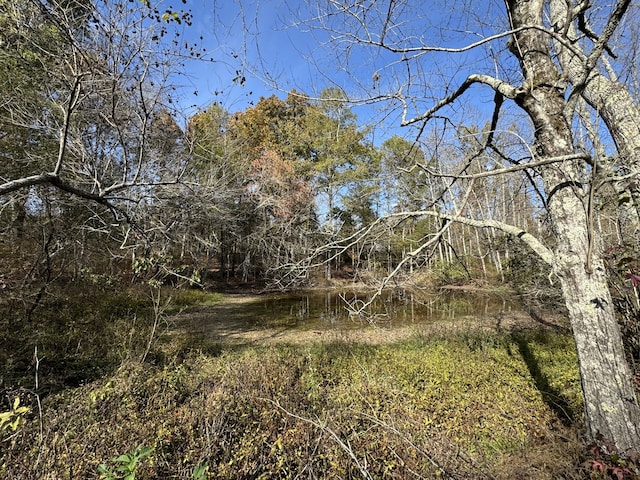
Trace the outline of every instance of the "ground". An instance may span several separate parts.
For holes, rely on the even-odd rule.
[[[489,316],[470,316],[452,321],[439,321],[435,323],[422,323],[417,325],[397,328],[386,328],[383,322],[378,322],[364,318],[354,318],[353,322],[363,326],[359,328],[324,330],[302,330],[284,327],[262,327],[250,330],[246,328],[242,312],[237,311],[239,305],[248,305],[264,300],[264,295],[244,294],[228,294],[223,301],[212,305],[207,305],[190,308],[171,317],[171,331],[178,335],[187,335],[200,334],[214,341],[229,342],[235,344],[261,344],[284,343],[306,344],[316,342],[332,342],[338,340],[345,340],[376,345],[395,342],[417,336],[428,336],[436,334],[451,334],[472,332],[505,333],[533,328],[553,329],[560,331],[569,331],[569,324],[566,317],[548,312],[526,311],[515,311]]]

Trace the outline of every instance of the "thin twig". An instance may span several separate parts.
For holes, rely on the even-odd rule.
[[[373,480],[373,477],[367,472],[366,467],[361,462],[356,455],[349,443],[342,440],[336,432],[335,432],[319,419],[315,421],[311,419],[301,416],[289,411],[281,406],[279,402],[266,398],[259,398],[270,403],[287,415],[294,418],[311,425],[330,435],[340,447],[344,451],[350,456],[355,463],[364,479]]]

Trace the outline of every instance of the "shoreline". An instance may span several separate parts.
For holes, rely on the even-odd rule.
[[[308,293],[339,292],[345,288],[325,288],[300,289],[296,293],[270,292],[257,293],[240,292],[234,293],[226,292],[223,299],[213,304],[193,305],[169,317],[172,324],[170,335],[184,338],[193,337],[234,345],[243,344],[259,344],[288,343],[305,344],[319,342],[350,341],[375,345],[390,343],[418,336],[437,336],[485,333],[500,334],[534,329],[551,330],[569,333],[570,329],[567,318],[552,311],[536,311],[523,307],[519,310],[503,311],[491,314],[466,314],[454,319],[421,320],[411,325],[395,325],[391,327],[384,321],[370,321],[366,317],[354,318],[353,323],[329,328],[306,328],[301,324],[272,326],[258,322],[253,325],[247,321],[247,316],[256,314],[248,307],[256,303]],[[471,290],[462,288],[446,290],[479,294],[504,295],[504,291]]]

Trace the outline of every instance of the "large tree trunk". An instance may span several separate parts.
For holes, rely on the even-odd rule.
[[[640,187],[637,182],[640,175],[640,109],[629,90],[615,78],[615,74],[612,70],[609,77],[600,72],[600,67],[587,70],[587,55],[581,48],[573,23],[574,19],[569,14],[567,0],[550,0],[550,9],[553,26],[556,31],[566,31],[566,36],[571,42],[571,49],[567,48],[559,42],[555,42],[554,47],[559,53],[560,62],[567,80],[581,89],[581,97],[598,112],[608,129],[615,143],[619,156],[616,163],[623,166],[622,170],[628,179],[616,182],[615,186],[620,195],[626,194],[629,201],[621,202],[620,209],[625,224],[630,237],[640,243]]]
[[[620,330],[615,315],[595,232],[589,230],[585,192],[580,181],[585,168],[576,161],[540,167],[548,199],[548,208],[555,230],[554,270],[560,280],[575,338],[585,403],[585,413],[588,435],[594,439],[598,433],[612,441],[622,451],[640,448],[640,411],[631,379],[631,373],[625,358]],[[557,84],[559,73],[553,61],[548,37],[533,29],[522,29],[515,35],[510,46],[512,52],[519,60],[525,80],[515,100],[528,114],[534,124],[536,141],[532,152],[542,158],[574,154],[573,139],[563,91]],[[543,0],[506,0],[513,28],[542,24]]]

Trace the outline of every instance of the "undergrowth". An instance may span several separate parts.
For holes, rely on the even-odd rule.
[[[142,449],[149,455],[136,465],[135,479],[171,478],[255,479],[280,478],[475,478],[584,478],[579,437],[582,407],[575,352],[569,335],[547,332],[514,333],[424,337],[377,346],[345,342],[271,346],[231,347],[164,343],[161,363],[124,362],[118,370],[102,379],[45,398],[41,418],[33,408],[19,429],[0,442],[0,474],[6,478],[34,479],[97,478],[99,469]]]
[[[150,337],[153,324],[153,308],[148,285],[99,284],[89,288],[83,283],[70,283],[63,287],[51,286],[39,306],[27,320],[23,319],[22,310],[16,303],[0,303],[0,396],[4,397],[13,391],[33,389],[35,374],[39,377],[39,395],[43,396],[98,379],[111,373],[123,363],[140,357]],[[165,287],[160,292],[160,301],[167,314],[196,305],[205,305],[221,301],[223,295],[194,289],[176,289]],[[163,331],[168,325],[162,324],[159,333]],[[39,371],[34,371],[36,362]]]

